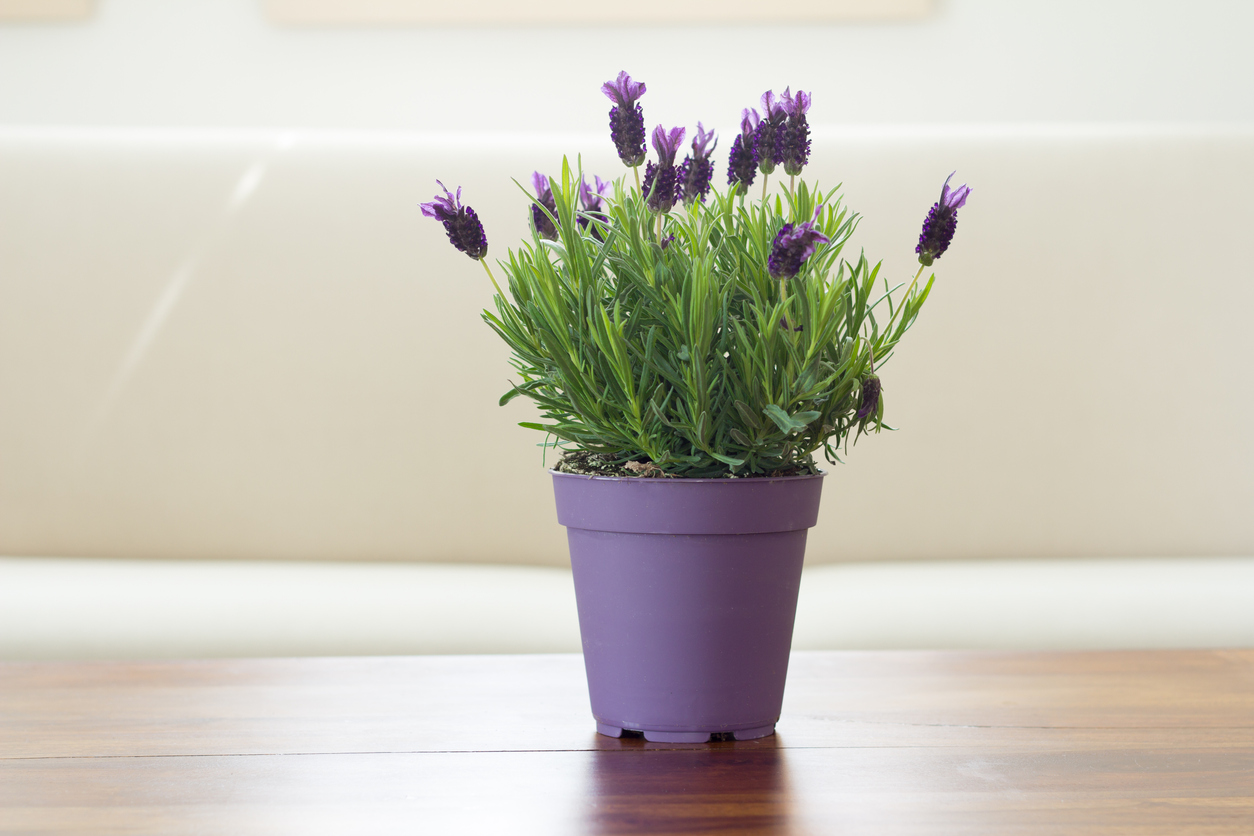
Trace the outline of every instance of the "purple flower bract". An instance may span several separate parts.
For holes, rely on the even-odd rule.
[[[590,186],[585,179],[580,182],[580,197],[583,208],[587,211],[601,211],[605,192],[610,185],[610,181],[604,181],[598,176],[594,176],[595,188]]]
[[[659,165],[673,166],[676,154],[683,141],[686,134],[686,128],[676,127],[667,132],[660,124],[655,127],[652,137],[653,148],[659,159]]]

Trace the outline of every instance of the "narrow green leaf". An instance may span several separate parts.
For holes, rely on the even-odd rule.
[[[784,409],[775,404],[769,404],[762,410],[784,433],[790,434],[800,429],[803,425],[798,426]]]

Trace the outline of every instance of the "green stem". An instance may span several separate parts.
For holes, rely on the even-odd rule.
[[[493,275],[492,272],[484,259],[477,259],[482,265],[487,273],[498,295],[499,295],[508,302]]]
[[[656,238],[657,242],[661,247],[662,239],[662,230],[663,224],[661,211],[657,215],[657,227]]]
[[[909,298],[917,283],[917,282],[926,266],[921,264],[920,267],[907,290],[904,298],[903,299],[903,306]]]
[[[788,336],[791,336],[791,324],[788,319],[789,307],[788,309],[786,294],[786,279],[782,277],[779,280],[781,305],[784,312],[784,322],[785,330],[789,332]]]
[[[638,192],[642,194],[642,190],[640,178],[639,173],[639,166],[632,166],[635,177],[636,187]]]
[[[888,329],[891,329],[898,316],[905,306],[921,275],[926,266],[921,264],[906,292],[901,303],[893,313],[893,315],[888,324]]]
[[[767,194],[767,183],[769,179],[769,174],[764,173],[763,180],[763,186],[762,201],[765,202]]]

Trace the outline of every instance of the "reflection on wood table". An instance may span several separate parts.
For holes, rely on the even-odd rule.
[[[557,834],[778,833],[783,834],[1254,833],[1254,650],[1066,653],[956,652],[795,652],[778,735],[756,741],[682,745],[595,735],[578,655],[303,659],[163,662],[0,664],[0,833],[356,833]]]

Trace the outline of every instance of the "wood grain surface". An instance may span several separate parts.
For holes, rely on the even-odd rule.
[[[580,656],[437,657],[100,663],[0,663],[0,833],[320,834],[324,833],[589,834],[1046,834],[1254,834],[1254,650],[1093,653],[863,652],[795,653],[778,735],[755,741],[690,745],[611,739],[593,733]]]

